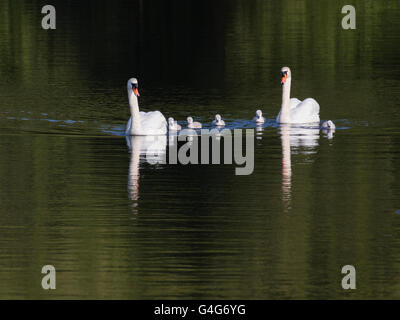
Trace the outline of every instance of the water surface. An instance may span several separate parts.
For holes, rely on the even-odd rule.
[[[400,100],[400,6],[398,1],[352,1],[357,10],[357,29],[346,31],[340,27],[342,2],[336,1],[321,5],[320,1],[138,1],[124,2],[88,1],[84,3],[69,1],[53,1],[57,11],[57,30],[45,31],[40,28],[41,1],[0,1],[0,298],[20,298],[219,299],[295,299],[400,298],[400,209],[398,171],[400,165],[398,120]],[[167,117],[172,116],[182,124],[189,115],[209,126],[215,114],[220,113],[231,128],[255,128],[251,122],[257,109],[262,109],[268,122],[261,128],[256,128],[254,173],[249,176],[235,176],[235,165],[180,165],[154,164],[144,155],[149,145],[155,147],[154,158],[162,156],[169,141],[146,141],[130,138],[131,151],[123,134],[129,115],[125,81],[132,76],[138,77],[142,110],[159,110]],[[279,72],[283,65],[290,66],[293,74],[292,95],[299,98],[314,97],[321,105],[321,119],[334,121],[338,127],[332,136],[315,128],[278,126],[274,120],[280,108],[281,90]],[[41,267],[47,264],[55,265],[57,272],[57,289],[51,293],[41,289]],[[357,290],[349,293],[341,289],[342,265],[355,265],[357,272]]]

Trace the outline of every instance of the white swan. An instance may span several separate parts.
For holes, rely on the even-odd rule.
[[[177,121],[175,121],[171,116],[168,120],[168,127],[169,131],[180,131],[181,129],[181,127],[178,123],[177,125]]]
[[[221,117],[218,113],[215,117],[215,120],[212,122],[214,126],[225,126],[225,124],[224,119],[223,121]]]
[[[200,129],[202,128],[202,124],[199,122],[194,122],[192,117],[188,117],[187,120],[188,124],[188,128],[193,129]]]
[[[256,117],[252,120],[258,124],[261,124],[265,122],[265,118],[262,116],[262,112],[261,110],[257,110],[256,113]]]
[[[139,94],[138,87],[138,81],[134,78],[129,79],[127,84],[128,96],[130,108],[131,116],[127,124],[125,134],[128,135],[165,135],[167,132],[167,123],[165,118],[160,111],[146,112],[139,112],[138,99]]]
[[[275,120],[279,123],[314,123],[320,121],[319,114],[320,107],[318,103],[314,99],[310,98],[301,101],[296,98],[290,99],[291,77],[291,70],[287,67],[283,67],[281,70],[281,77],[282,75],[281,83],[283,88],[282,99],[282,104],[280,112]]]

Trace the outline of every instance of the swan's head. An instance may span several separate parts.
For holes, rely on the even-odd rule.
[[[127,85],[128,91],[128,93],[131,89],[135,95],[136,96],[140,96],[138,89],[138,82],[136,78],[133,78],[129,79]]]
[[[188,117],[187,120],[188,124],[194,123],[193,122],[193,118],[192,117]]]
[[[262,116],[262,111],[261,110],[257,110],[256,112],[256,116],[259,118],[263,117]]]
[[[221,117],[218,113],[215,117],[215,119],[218,123],[219,122],[221,121]]]
[[[169,125],[172,126],[174,125],[174,120],[171,116],[168,120]]]
[[[281,70],[281,84],[284,85],[288,79],[291,79],[291,71],[289,67],[283,67]]]

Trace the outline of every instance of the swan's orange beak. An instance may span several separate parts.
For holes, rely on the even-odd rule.
[[[281,82],[282,86],[286,81],[287,77],[287,74],[283,74],[285,75],[281,78]]]
[[[133,88],[133,93],[134,91],[135,96],[140,96],[138,89],[139,88]]]

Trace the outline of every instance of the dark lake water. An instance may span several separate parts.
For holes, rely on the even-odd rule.
[[[341,25],[343,1],[169,1],[51,1],[57,11],[57,30],[41,30],[41,1],[0,1],[0,298],[45,299],[49,298],[182,299],[311,299],[400,298],[400,148],[400,1],[352,1],[357,13],[357,30],[343,30]],[[166,146],[168,141],[125,140],[124,129],[130,115],[125,82],[132,77],[138,78],[143,111],[159,110],[167,117],[172,116],[182,124],[189,115],[209,126],[216,113],[220,113],[230,128],[255,128],[251,121],[257,109],[262,109],[267,122],[255,131],[254,173],[247,176],[235,176],[236,165],[187,165],[153,164],[142,156],[145,143]],[[292,72],[292,96],[300,98],[313,97],[321,104],[321,120],[333,120],[338,128],[331,136],[316,128],[279,126],[275,121],[281,102],[280,67],[290,65]],[[50,292],[41,288],[42,265],[54,265],[57,271],[57,289]],[[357,271],[357,290],[343,291],[341,270],[344,265],[354,265]]]

